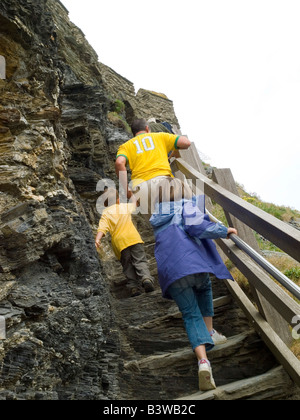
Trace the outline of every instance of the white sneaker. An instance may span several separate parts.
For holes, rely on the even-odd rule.
[[[215,345],[225,344],[228,341],[226,337],[223,335],[219,333],[215,330],[213,330],[211,334],[211,336],[213,340]]]
[[[216,389],[216,385],[212,374],[212,369],[208,360],[204,359],[203,359],[198,363],[199,367],[199,373],[198,371],[199,379],[199,390],[202,391],[207,391],[211,390]]]

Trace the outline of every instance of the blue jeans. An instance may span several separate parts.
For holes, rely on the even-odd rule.
[[[205,345],[207,351],[211,350],[214,346],[214,343],[207,328],[203,318],[206,317],[213,317],[214,313],[212,289],[211,281],[208,274],[204,273],[205,274],[197,274],[188,276],[178,280],[171,285],[168,289],[168,292],[172,298],[177,304],[182,314],[185,327],[188,337],[193,349],[201,345]]]

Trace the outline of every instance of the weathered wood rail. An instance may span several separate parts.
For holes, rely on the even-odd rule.
[[[272,280],[269,274],[231,240],[218,240],[217,243],[225,254],[247,278],[254,296],[255,302],[251,302],[236,282],[226,281],[227,287],[267,346],[295,383],[300,387],[300,362],[287,346],[292,337],[290,329],[293,325],[293,318],[300,315],[300,305],[284,290]],[[243,235],[243,239],[250,238],[249,245],[254,246],[252,229],[259,233],[295,260],[300,261],[300,232],[292,227],[240,198],[235,192],[230,191],[209,178],[205,174],[196,148],[193,144],[190,151],[181,153],[182,158],[173,161],[172,168],[176,175],[182,179],[183,174],[187,180],[191,180],[194,186],[203,189],[202,193],[220,205],[224,210],[228,221],[231,225],[233,219],[239,221]],[[299,299],[300,288],[295,285],[296,295]],[[226,169],[223,175],[226,177]]]
[[[300,232],[269,214],[249,203],[227,190],[197,171],[190,165],[182,159],[176,159],[177,168],[189,179],[203,181],[204,189],[204,193],[230,213],[259,233],[295,259],[300,262]]]

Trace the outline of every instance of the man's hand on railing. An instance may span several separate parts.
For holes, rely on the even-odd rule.
[[[229,239],[231,234],[233,234],[238,235],[238,231],[234,228],[229,227],[228,230],[228,234],[227,239]]]

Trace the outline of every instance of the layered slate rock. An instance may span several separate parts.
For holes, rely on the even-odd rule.
[[[0,399],[92,399],[115,398],[119,393],[118,377],[120,348],[118,334],[114,331],[115,318],[111,309],[110,294],[103,275],[101,263],[94,247],[93,224],[100,217],[95,210],[97,181],[113,171],[112,156],[119,145],[115,142],[109,143],[109,132],[115,132],[114,137],[121,141],[126,137],[108,123],[106,116],[112,102],[103,86],[97,56],[80,31],[68,19],[67,10],[57,1],[4,1],[0,4],[0,54],[6,58],[6,80],[0,80],[0,268],[0,315],[6,318],[7,340],[0,343]],[[90,192],[91,196],[85,198],[81,196]]]
[[[135,116],[144,116],[145,109],[151,105],[151,117],[177,122],[171,101],[154,95],[152,104],[137,97],[132,83],[99,62],[97,54],[88,43],[82,31],[70,22],[67,11],[60,1],[2,0],[0,6],[0,53],[2,70],[5,62],[5,78],[0,78],[0,315],[6,318],[7,341],[0,341],[0,399],[84,399],[123,398],[119,383],[123,362],[121,356],[121,335],[106,272],[103,267],[108,261],[98,256],[94,246],[94,236],[100,216],[95,208],[100,192],[96,191],[97,181],[110,178],[115,181],[114,159],[119,145],[131,137],[128,125]],[[110,274],[124,282],[118,263],[114,260]],[[116,118],[109,117],[115,112],[117,101],[124,104],[123,114]],[[169,103],[163,116],[162,106],[156,107],[157,102]],[[106,253],[112,258],[111,248],[107,244]],[[127,293],[123,287],[119,286],[120,295]],[[155,268],[152,245],[151,265]]]

